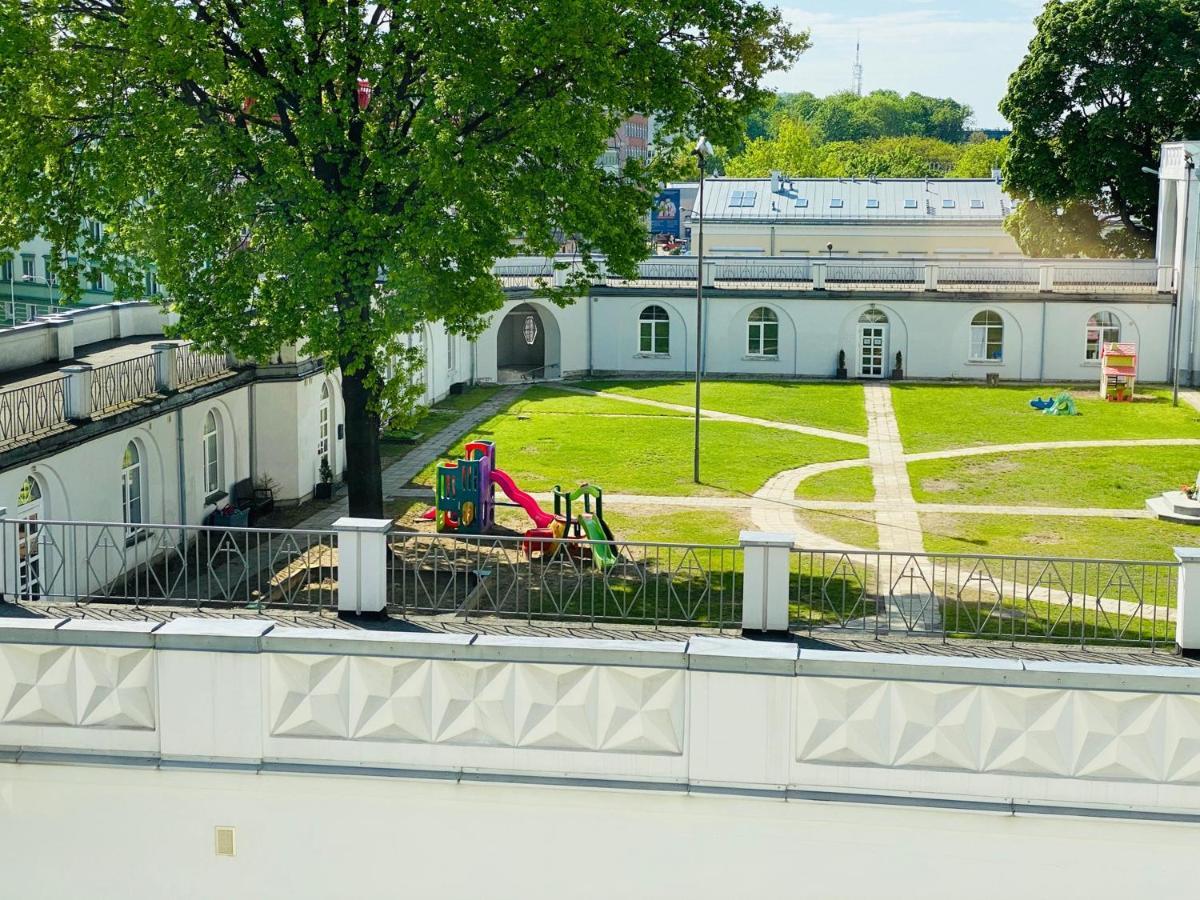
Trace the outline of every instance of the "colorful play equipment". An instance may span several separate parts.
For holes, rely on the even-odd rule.
[[[1115,402],[1130,402],[1134,399],[1137,365],[1137,349],[1134,343],[1104,343],[1101,348],[1101,367],[1100,398]]]
[[[522,549],[528,557],[552,557],[566,546],[568,552],[578,556],[589,556],[601,567],[612,565],[619,557],[612,533],[603,518],[603,490],[587,483],[570,492],[554,487],[554,514],[544,511],[532,496],[519,488],[508,474],[496,467],[496,447],[492,441],[480,440],[466,444],[462,458],[439,463],[435,475],[435,506],[422,517],[432,519],[439,533],[484,534],[493,528],[496,504],[495,487],[499,487],[510,502],[506,504],[523,509],[535,526],[523,534]],[[582,498],[583,510],[574,515],[574,504]]]
[[[1061,392],[1057,396],[1045,399],[1038,397],[1029,401],[1029,405],[1034,409],[1038,410],[1047,415],[1054,415],[1073,416],[1078,414],[1074,400],[1068,392]]]

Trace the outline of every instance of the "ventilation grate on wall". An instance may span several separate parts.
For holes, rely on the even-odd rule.
[[[235,837],[235,829],[231,826],[217,826],[215,829],[215,852],[218,857],[234,857],[236,854]]]

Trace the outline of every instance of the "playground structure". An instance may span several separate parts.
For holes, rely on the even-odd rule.
[[[574,491],[564,491],[556,485],[553,492],[555,513],[546,512],[530,494],[520,489],[509,475],[496,467],[496,447],[492,441],[480,440],[466,444],[462,458],[439,463],[435,473],[435,505],[423,518],[434,520],[438,533],[483,535],[495,526],[495,509],[498,504],[523,509],[535,526],[524,532],[523,551],[531,559],[535,554],[547,559],[564,550],[573,556],[590,557],[598,566],[607,567],[618,561],[619,557],[612,533],[603,518],[603,490],[586,482]],[[508,499],[506,503],[494,499],[497,485]],[[575,515],[575,504],[581,500],[584,508]]]
[[[1039,396],[1029,401],[1030,407],[1041,412],[1046,415],[1054,415],[1071,416],[1078,415],[1074,399],[1066,392],[1061,392],[1057,396],[1044,399]]]
[[[1101,348],[1101,367],[1100,398],[1114,402],[1131,402],[1134,398],[1137,368],[1137,349],[1134,343],[1104,343]]]

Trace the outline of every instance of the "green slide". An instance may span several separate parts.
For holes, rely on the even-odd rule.
[[[591,544],[594,559],[600,567],[605,568],[610,566],[618,561],[618,556],[610,534],[598,516],[585,514],[580,516],[578,520]]]

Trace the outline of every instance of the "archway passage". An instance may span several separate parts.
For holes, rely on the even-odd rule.
[[[539,311],[529,304],[520,304],[508,312],[498,329],[497,344],[497,376],[499,382],[504,383],[543,379],[547,376],[546,339],[545,324]]]

